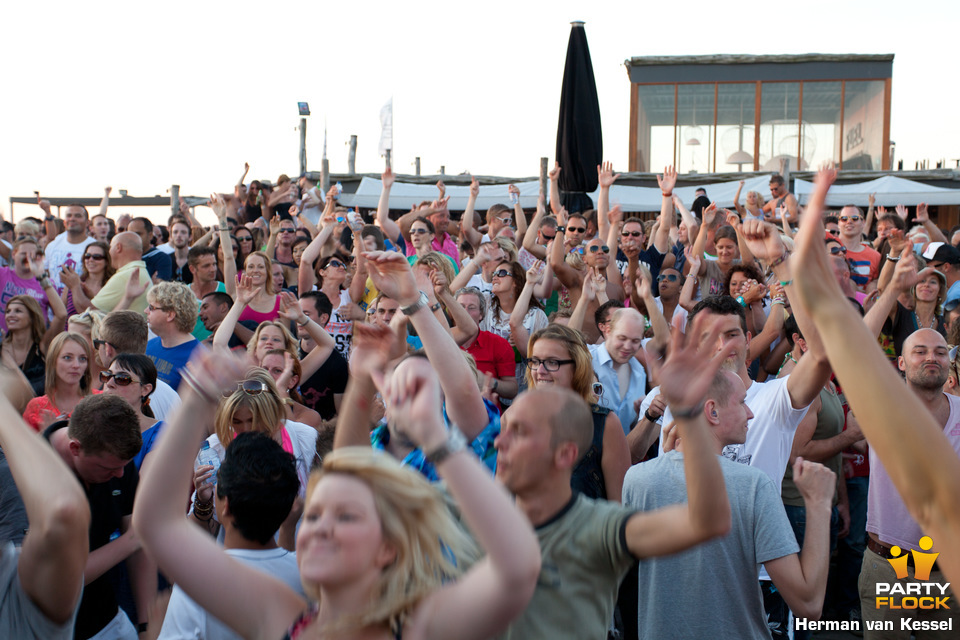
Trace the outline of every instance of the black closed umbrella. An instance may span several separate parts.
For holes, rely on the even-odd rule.
[[[587,192],[593,192],[598,186],[597,165],[602,163],[602,132],[599,103],[594,74],[583,22],[572,22],[562,84],[556,150],[556,158],[562,169],[558,180],[562,205],[571,213],[583,211],[595,207]]]

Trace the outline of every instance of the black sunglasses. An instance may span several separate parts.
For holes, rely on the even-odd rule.
[[[105,384],[106,383],[113,379],[116,385],[124,387],[133,383],[142,384],[140,380],[135,380],[129,373],[121,371],[115,372],[107,370],[100,372],[99,377],[101,382]]]
[[[85,254],[81,257],[83,261],[91,259],[97,261],[101,261],[106,260],[106,256],[102,254]]]
[[[610,250],[609,246],[605,245],[600,246],[596,245],[589,246],[589,251],[592,253],[596,253],[602,250],[602,252],[608,254]]]
[[[491,274],[492,277],[496,277],[500,278],[507,277],[512,277],[512,272],[506,269],[499,269]]]
[[[583,233],[587,230],[586,229],[585,227],[581,228],[575,227],[569,227],[569,226],[565,228],[568,232],[579,233]]]
[[[622,231],[621,234],[622,237],[641,237],[644,233],[640,231]]]
[[[93,342],[96,349],[98,349],[105,345],[109,346],[115,350],[119,351],[119,349],[114,345],[104,340],[100,339],[94,339]]]

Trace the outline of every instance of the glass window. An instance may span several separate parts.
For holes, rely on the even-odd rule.
[[[858,82],[846,81],[845,86],[843,137],[842,143],[843,155],[843,169],[878,170],[882,168],[883,135],[884,81],[864,81]]]
[[[755,113],[756,91],[755,83],[722,83],[718,85],[717,100],[718,104],[717,115],[717,148],[715,172],[752,171],[754,167]]]
[[[637,152],[637,170],[643,172],[661,172],[665,166],[674,164],[674,140],[675,84],[664,85],[641,85],[637,87],[638,93]]]
[[[761,94],[760,157],[759,163],[761,171],[779,171],[781,159],[787,159],[791,170],[797,170],[797,158],[800,147],[799,130],[799,99],[800,83],[779,83],[763,82]]]
[[[841,81],[834,82],[803,82],[803,102],[801,132],[801,160],[800,167],[804,170],[814,170],[826,161],[840,162]]]
[[[715,84],[694,84],[692,85],[679,85],[677,95],[677,169],[680,174],[699,172],[706,173],[712,172],[714,140],[714,102]]]

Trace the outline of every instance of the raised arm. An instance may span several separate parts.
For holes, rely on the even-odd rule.
[[[446,396],[446,409],[451,421],[458,424],[469,440],[473,440],[488,424],[486,409],[476,380],[454,340],[425,304],[408,316],[421,339],[425,351],[439,377]],[[376,287],[386,295],[399,302],[401,308],[410,307],[420,300],[420,292],[410,266],[405,257],[395,252],[373,252],[366,255],[371,277]]]
[[[323,248],[332,236],[336,227],[335,219],[333,217],[333,213],[324,211],[321,220],[321,228],[318,234],[310,243],[302,254],[298,271],[298,291],[302,294],[312,290],[316,282],[316,274],[314,268],[314,264],[321,255]]]
[[[573,308],[567,324],[568,327],[582,333],[584,324],[586,320],[586,313],[591,303],[596,300],[596,289],[592,279],[586,278],[581,289],[581,294]]]
[[[664,174],[657,176],[662,195],[659,226],[653,238],[653,245],[659,253],[666,254],[670,247],[670,231],[676,227],[676,217],[673,204],[673,191],[677,178],[677,171],[672,165],[664,168]]]
[[[917,207],[915,220],[922,225],[929,235],[931,242],[943,242],[950,245],[949,240],[938,226],[931,221],[929,217],[928,207],[926,203],[920,203]]]
[[[382,184],[381,194],[379,199],[377,211],[377,220],[379,225],[385,236],[395,244],[400,236],[400,227],[389,217],[389,199],[391,190],[396,178],[389,166],[382,174],[381,178]]]
[[[106,216],[109,205],[109,199],[112,187],[108,186],[104,188],[104,194],[101,201],[99,210],[97,215]]]
[[[872,449],[880,459],[911,513],[922,529],[934,539],[940,549],[960,549],[960,512],[955,508],[960,502],[960,461],[939,424],[915,395],[904,391],[902,382],[878,347],[875,336],[870,334],[844,296],[832,275],[823,241],[822,208],[808,205],[802,225],[802,237],[798,239],[792,265],[797,293],[795,305],[803,305],[819,328],[825,347],[848,400]],[[940,564],[950,581],[960,580],[960,555],[942,553]],[[825,194],[835,174],[828,169],[817,176],[816,188]],[[903,438],[903,424],[911,424],[911,437]]]
[[[461,218],[461,227],[465,238],[469,244],[475,248],[479,247],[483,237],[481,233],[474,228],[474,213],[476,201],[479,194],[480,185],[475,177],[471,177],[470,191],[467,204]]]
[[[248,276],[244,274],[235,289],[234,303],[218,327],[213,338],[213,346],[225,349],[229,348],[229,342],[243,311],[256,296],[257,289]]]
[[[608,224],[607,213],[610,209],[609,196],[610,188],[621,174],[613,174],[612,162],[605,162],[597,166],[599,187],[600,189],[597,207],[598,235],[605,238],[608,234]]]
[[[479,327],[469,314],[457,300],[451,291],[444,273],[437,268],[430,271],[430,276],[437,300],[442,303],[453,320],[454,324],[451,328],[451,334],[458,345],[463,345],[476,337],[479,332]]]
[[[530,302],[535,288],[543,275],[543,263],[537,260],[526,273],[525,283],[518,296],[513,310],[510,315],[509,326],[514,345],[524,359],[527,355],[527,348],[529,336],[529,332],[524,324],[528,312],[530,308]]]
[[[662,353],[651,351],[647,360],[657,371],[662,394],[671,408],[683,442],[683,460],[688,499],[687,503],[634,514],[627,523],[626,537],[629,550],[638,559],[674,553],[728,532],[731,526],[731,513],[723,476],[704,412],[707,393],[724,360],[733,353],[734,345],[728,343],[722,350],[710,355],[697,350],[697,344],[714,345],[720,334],[717,319],[699,315],[686,333],[674,332],[669,353],[662,367],[658,365]],[[699,339],[704,335],[709,336],[704,342]]]
[[[740,180],[735,194],[733,203],[736,211],[741,217],[741,218],[747,214],[744,208],[739,202],[739,198],[743,188],[745,184],[745,180]]]
[[[701,225],[692,249],[692,254],[701,259],[701,268],[697,275],[702,275],[705,268],[704,259],[704,254],[710,229],[713,225],[715,218],[718,214],[715,202],[711,204],[703,210],[703,224]]]
[[[549,257],[551,269],[562,284],[568,288],[577,288],[581,286],[582,276],[577,270],[565,263],[566,249],[565,240],[565,226],[567,222],[568,215],[565,209],[561,207],[557,215],[558,223],[557,231]]]
[[[223,268],[226,291],[232,298],[236,298],[236,292],[237,272],[233,249],[227,217],[227,204],[221,194],[211,194],[210,199],[211,206],[218,219],[218,229],[220,246],[223,254]]]
[[[875,215],[875,201],[876,193],[872,193],[868,195],[868,208],[865,217],[864,231],[869,234],[873,227]]]
[[[43,256],[39,253],[30,260],[31,271],[42,287],[52,313],[53,317],[43,339],[43,347],[44,351],[55,336],[63,330],[67,320],[67,312],[63,300],[50,279],[44,276]]]
[[[688,259],[689,271],[685,276],[678,303],[681,308],[691,312],[696,303],[695,296],[698,284],[697,274],[699,273],[701,261],[700,257],[696,255],[691,255]]]
[[[681,214],[681,218],[687,226],[688,234],[688,238],[695,238],[701,222],[686,208],[678,196],[674,195],[672,201],[676,210]]]
[[[3,368],[0,378],[5,393],[0,398],[0,445],[3,449],[13,478],[24,504],[30,528],[29,534],[24,539],[18,566],[18,578],[24,593],[41,612],[55,624],[64,624],[71,620],[82,590],[84,569],[88,555],[90,513],[87,500],[77,478],[52,447],[24,423],[19,412],[10,400],[23,389],[23,382],[14,373]]]
[[[154,461],[145,472],[139,488],[133,516],[134,528],[150,555],[155,558],[164,574],[173,580],[202,607],[246,638],[277,638],[306,607],[306,602],[282,582],[226,555],[211,537],[184,517],[183,491],[193,474],[193,462],[206,433],[206,425],[213,421],[217,402],[223,391],[236,389],[236,381],[243,378],[245,369],[240,360],[229,354],[198,349],[185,374],[181,392],[184,401],[169,421],[169,427],[152,452]]]
[[[510,620],[523,611],[533,593],[540,570],[539,548],[529,522],[514,505],[512,500],[468,448],[461,448],[437,464],[437,470],[460,509],[469,529],[486,553],[485,557],[457,580],[428,596],[416,610],[408,626],[419,639],[438,640],[455,637],[467,640],[478,640],[492,636],[504,630]],[[386,405],[402,430],[425,452],[435,451],[448,442],[448,433],[441,418],[441,392],[430,362],[414,357],[403,362],[381,386]]]
[[[528,228],[529,233],[523,235],[521,246],[538,259],[545,260],[546,256],[545,248],[537,244],[538,231],[546,213],[545,197],[542,193],[538,199],[537,208]]]
[[[561,202],[559,190],[559,185],[558,181],[561,170],[559,163],[555,162],[554,168],[548,172],[549,184],[549,200],[552,213],[559,218],[559,215],[561,207]]]
[[[516,196],[517,201],[514,205],[514,217],[516,221],[516,244],[523,247],[523,241],[526,235],[528,227],[525,213],[520,203],[520,193],[519,188],[512,184],[508,186],[508,193]]]

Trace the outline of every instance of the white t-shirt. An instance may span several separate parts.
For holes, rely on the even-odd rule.
[[[88,235],[81,243],[73,244],[67,240],[67,232],[63,232],[47,245],[44,250],[44,266],[58,290],[63,289],[60,280],[61,267],[68,266],[72,268],[78,273],[82,273],[82,257],[86,247],[96,240]]]
[[[680,324],[681,331],[685,332],[688,315],[688,311],[678,304],[675,309],[673,314],[673,318],[666,319],[668,324],[672,327],[674,325],[673,320],[680,318],[681,326]],[[655,302],[662,315],[663,312],[663,304],[661,299],[659,296],[655,298]]]
[[[157,419],[166,421],[177,407],[181,405],[181,399],[177,392],[169,385],[165,382],[158,379],[155,390],[150,395],[150,407]]]
[[[345,314],[347,306],[351,304],[352,300],[348,290],[344,289],[340,293],[339,303],[334,309],[325,328],[326,331],[334,338],[336,345],[336,349],[345,359],[349,360],[351,346],[353,321]]]
[[[199,638],[206,640],[233,640],[241,638],[221,621],[210,614],[192,599],[178,585],[173,588],[159,637],[162,640],[192,640]],[[294,553],[278,547],[274,549],[262,550],[230,549],[224,550],[227,554],[263,573],[277,578],[305,598]]]

